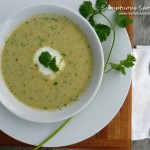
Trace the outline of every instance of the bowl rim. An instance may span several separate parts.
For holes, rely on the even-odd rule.
[[[95,37],[96,38],[97,38],[99,42],[100,52],[102,57],[101,58],[101,64],[102,62],[101,67],[102,67],[101,70],[105,69],[104,68],[104,56],[102,46],[100,41],[99,40],[97,35],[94,30],[91,26],[87,20],[78,13],[70,8],[63,5],[50,3],[43,3],[39,4],[36,4],[30,5],[26,7],[24,7],[14,12],[5,19],[0,25],[0,31],[2,26],[3,27],[7,21],[8,20],[19,13],[20,13],[26,10],[26,9],[30,9],[43,6],[58,7],[72,13],[72,14],[77,16],[77,17],[82,19],[87,25],[88,27],[93,33]],[[99,88],[102,81],[103,75],[103,71],[100,75],[98,83],[96,87],[96,90],[94,91],[92,95],[84,106],[80,107],[80,109],[77,109],[76,112],[72,113],[69,115],[61,117],[58,119],[54,119],[53,121],[51,120],[47,121],[49,120],[40,120],[39,118],[39,120],[28,118],[24,116],[23,116],[19,113],[17,113],[9,107],[1,100],[0,101],[0,103],[4,105],[5,107],[6,108],[11,112],[16,115],[24,119],[35,122],[43,123],[56,122],[64,120],[73,116],[77,114],[85,108],[92,100],[96,94]],[[34,15],[30,15],[30,17],[32,17],[36,15]],[[2,98],[1,93],[0,94],[0,99]],[[70,20],[74,21],[73,18]],[[26,17],[27,20],[29,17]],[[6,82],[5,85],[6,86],[7,86]],[[3,51],[3,47],[2,50],[0,51]],[[22,22],[20,21],[19,21],[20,23]],[[1,55],[0,58],[1,60]],[[10,93],[13,95],[11,92]],[[20,102],[19,99],[18,101]],[[24,103],[23,105],[25,105]]]

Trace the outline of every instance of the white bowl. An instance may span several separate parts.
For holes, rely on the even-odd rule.
[[[93,74],[90,82],[89,85],[86,90],[82,96],[80,96],[79,100],[65,107],[60,111],[61,110],[51,111],[43,111],[36,109],[31,108],[22,103],[10,92],[5,83],[3,77],[1,67],[1,60],[0,63],[0,102],[10,111],[20,117],[31,121],[44,123],[61,121],[62,120],[66,119],[75,115],[85,108],[92,100],[96,94],[98,90],[102,80],[104,64],[104,58],[101,44],[95,32],[91,26],[81,15],[70,9],[66,7],[60,5],[52,4],[42,4],[38,5],[34,5],[26,8],[24,8],[14,13],[7,18],[0,26],[0,57],[1,59],[2,52],[5,42],[5,41],[14,28],[22,22],[33,16],[44,14],[53,14],[63,16],[65,16],[71,20],[76,24],[80,26],[81,30],[84,32],[88,39],[93,51],[94,63]]]

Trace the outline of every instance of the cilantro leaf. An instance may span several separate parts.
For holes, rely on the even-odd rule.
[[[100,13],[108,8],[108,4],[106,0],[97,0],[96,3],[96,7]]]
[[[111,28],[106,25],[101,24],[97,24],[95,20],[94,21],[94,16],[99,12],[92,7],[92,3],[89,1],[84,1],[82,5],[80,6],[79,11],[82,16],[86,18],[90,15],[90,17],[88,19],[89,23],[92,25],[96,32],[101,42],[106,41],[107,37],[111,34],[110,33]],[[108,7],[108,2],[107,4],[106,0],[97,0],[96,2],[96,6],[97,8],[100,12]]]
[[[95,30],[101,42],[106,41],[107,38],[110,34],[111,28],[106,25],[101,24],[97,24],[95,20],[94,19],[94,14],[90,16],[88,22],[89,20],[89,22]]]
[[[97,24],[95,27],[95,30],[101,42],[106,41],[107,38],[110,34],[111,28],[106,25],[101,24]]]
[[[125,16],[126,15],[121,14],[120,10],[117,10],[116,13],[115,23],[120,27],[124,28],[125,27],[133,22],[133,20]]]
[[[89,15],[94,13],[95,11],[93,7],[92,8],[92,3],[89,1],[84,1],[82,5],[80,6],[79,11],[81,15],[85,18],[87,18]]]
[[[54,57],[51,62],[50,64],[50,68],[55,72],[59,71],[59,69],[57,65],[56,64],[56,58]]]
[[[135,63],[136,59],[133,55],[129,54],[128,54],[126,59],[125,60],[121,60],[119,64],[111,63],[110,62],[111,68],[112,69],[113,69],[121,71],[122,74],[125,75],[126,75],[125,69],[126,68],[124,67],[129,68],[134,66],[134,61]]]
[[[129,68],[134,66],[134,63],[136,60],[134,56],[130,54],[128,54],[127,57],[127,59],[119,62],[127,68]]]
[[[125,75],[126,75],[125,69],[121,64],[117,64],[111,63],[110,62],[111,68],[116,70],[121,71],[122,74]]]
[[[47,52],[42,52],[40,56],[39,57],[39,62],[47,68],[50,66],[51,59],[51,55]]]
[[[89,18],[89,22],[95,29],[96,23],[94,19],[94,15],[91,15]]]

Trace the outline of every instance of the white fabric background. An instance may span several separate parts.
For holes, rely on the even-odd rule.
[[[150,56],[150,46],[137,46],[137,48],[135,49],[133,49],[133,53],[137,60],[134,67],[133,68],[132,80],[133,86],[132,85],[133,91],[132,104],[132,140],[139,140],[147,138],[150,138],[150,76],[149,72]]]

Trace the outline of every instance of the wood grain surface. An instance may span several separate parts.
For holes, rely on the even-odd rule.
[[[139,15],[141,14],[135,15],[134,20],[134,48],[137,45],[150,45],[150,9],[146,11],[143,12],[148,14],[146,15]],[[150,7],[150,1],[148,0],[135,0],[135,6],[138,8],[141,4],[144,7]],[[140,11],[138,9],[136,12],[142,12],[144,11]]]
[[[92,149],[96,148],[100,150],[102,149],[113,150],[130,150],[131,148],[131,114],[132,94],[131,87],[125,101],[122,107],[118,113],[112,121],[102,130],[98,133],[92,137],[88,139],[77,144],[72,145],[65,148],[73,148],[88,149]],[[2,132],[0,132],[0,145],[3,146],[30,146],[28,145],[23,143],[15,140]],[[133,0],[128,0],[130,1],[124,0],[110,0],[108,1],[111,5],[112,6],[121,6],[119,5],[126,6],[133,6]],[[128,31],[131,42],[132,44],[133,42],[133,25],[131,25],[127,27],[127,31]],[[128,16],[131,17],[132,19],[132,16]]]

